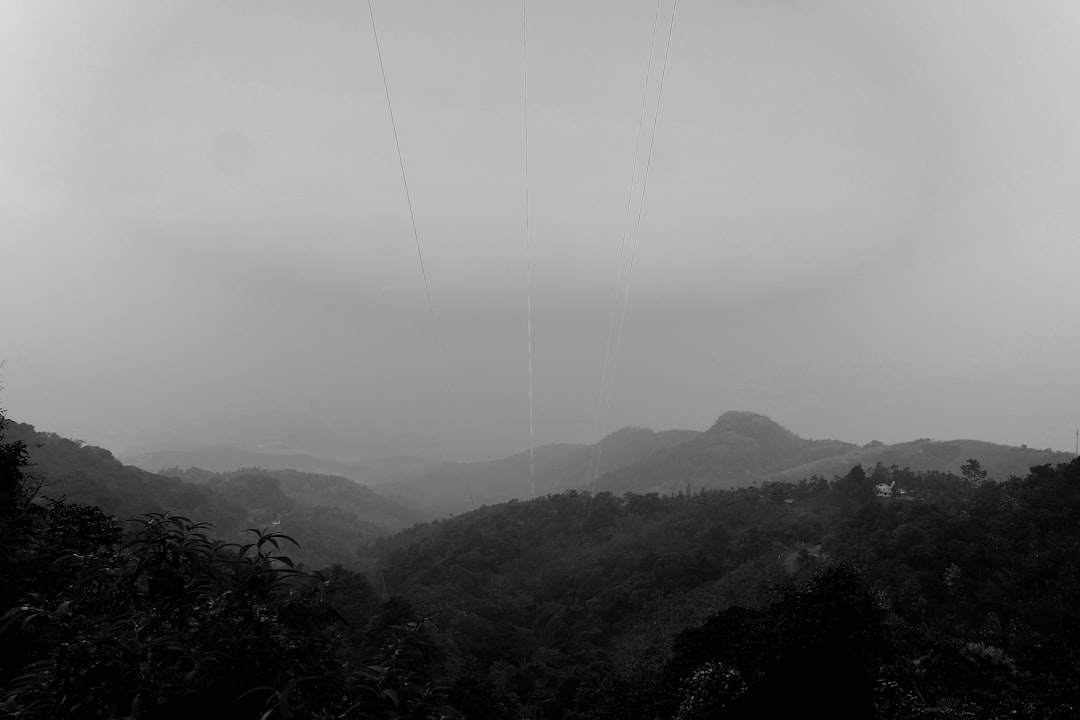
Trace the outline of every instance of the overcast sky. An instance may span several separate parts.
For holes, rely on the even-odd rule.
[[[444,356],[436,350],[367,7],[361,2],[6,2],[0,5],[0,404],[11,417],[125,453],[193,441],[286,447],[339,455],[410,452],[475,459],[521,450],[529,445],[524,213],[521,4],[506,0],[373,3]],[[730,408],[762,412],[804,437],[887,442],[965,437],[1071,450],[1080,415],[1080,4],[1074,2],[681,0],[675,18],[607,432],[625,425],[703,429]],[[533,1],[527,7],[535,442],[592,441],[656,6],[652,1]],[[636,185],[639,196],[671,4],[662,2]]]

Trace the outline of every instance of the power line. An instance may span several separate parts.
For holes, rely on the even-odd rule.
[[[529,435],[530,483],[532,497],[536,496],[534,453],[535,444],[534,433],[534,405],[532,327],[532,268],[530,226],[529,169],[528,99],[527,11],[527,0],[522,1],[522,38],[523,86],[524,152],[524,219],[526,270],[528,362]]]
[[[434,307],[423,256],[405,167],[384,63],[371,1],[367,1],[379,63],[399,164],[407,201],[413,235],[429,310],[436,347],[444,372],[444,383],[451,422],[458,439],[460,463],[473,510],[476,508],[464,455],[464,445],[456,415],[453,395],[449,380],[446,358],[439,332],[436,314]]]
[[[649,146],[643,178],[641,198],[638,208],[631,254],[621,314],[615,346],[615,354],[613,360],[611,386],[613,390],[616,373],[621,352],[621,346],[628,306],[631,281],[636,258],[641,223],[645,202],[649,173],[662,98],[662,93],[668,62],[671,40],[678,0],[674,0],[672,10],[665,47],[664,59],[658,87],[658,93],[650,136]],[[610,411],[612,393],[609,393],[608,407],[605,414],[604,423],[607,423],[607,415]]]
[[[593,429],[593,446],[598,444],[605,397],[607,390],[607,374],[610,361],[615,326],[618,315],[618,303],[622,282],[622,270],[624,262],[626,243],[629,230],[633,196],[636,182],[641,139],[646,111],[649,79],[651,72],[661,0],[657,0],[643,85],[643,92],[638,126],[634,146],[634,155],[619,253],[616,265],[616,274],[612,298],[601,378]],[[594,487],[599,470],[599,455],[594,451],[586,477]]]
[[[678,0],[674,0],[667,34],[662,68],[658,86],[657,97],[650,134],[639,203],[634,229],[630,260],[622,296],[622,307],[618,322],[607,390],[607,401],[603,403],[603,387],[601,397],[602,417],[600,421],[600,429],[606,429],[614,392],[616,373],[620,356],[632,278],[636,257],[641,224],[660,108],[662,100],[662,93],[669,57],[671,41]],[[595,457],[591,487],[594,493],[598,477],[603,448],[603,437],[599,437],[596,443]],[[659,0],[654,18],[653,43],[650,47],[650,58],[649,69],[651,70],[659,10]],[[631,200],[628,201],[627,214],[627,225],[629,219]],[[635,171],[636,171],[638,147],[635,147]],[[641,121],[639,121],[638,143],[640,143]],[[643,122],[645,104],[643,96],[642,117]],[[620,271],[622,260],[622,248],[620,254]],[[616,298],[620,288],[617,283]],[[633,192],[633,179],[631,189],[631,199]],[[647,96],[647,81],[644,96]],[[624,247],[626,237],[624,225]],[[607,364],[607,354],[605,360],[605,372]]]

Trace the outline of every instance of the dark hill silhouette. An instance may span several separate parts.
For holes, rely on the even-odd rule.
[[[415,522],[419,517],[398,504],[346,478],[305,474],[289,471],[246,470],[224,478],[195,469],[190,475],[200,482],[187,482],[179,477],[156,474],[120,462],[107,450],[61,437],[55,433],[38,431],[31,425],[8,421],[5,428],[5,440],[25,442],[29,452],[31,480],[40,483],[40,497],[63,498],[70,502],[98,507],[121,522],[151,512],[172,513],[212,524],[214,534],[224,539],[239,540],[246,528],[269,527],[304,540],[302,549],[282,548],[296,560],[318,568],[336,562],[354,562],[357,549],[381,535]]]
[[[31,463],[30,474],[41,483],[40,495],[48,497],[65,497],[72,502],[100,507],[107,513],[122,520],[148,512],[172,512],[200,518],[217,526],[231,527],[243,511],[206,488],[165,477],[120,462],[107,450],[68,439],[54,433],[37,431],[32,425],[9,421],[6,427],[6,436],[9,441],[21,441],[27,444]]]
[[[292,469],[269,470],[264,468],[246,468],[228,473],[214,473],[195,467],[182,470],[178,468],[166,468],[161,474],[193,483],[208,483],[217,488],[230,482],[252,476],[270,477],[276,480],[275,488],[289,499],[308,507],[331,507],[352,513],[362,521],[395,529],[406,527],[424,519],[421,514],[350,479],[339,476],[300,472]]]
[[[749,484],[769,474],[817,460],[845,455],[858,449],[858,445],[834,440],[809,440],[799,437],[764,415],[741,411],[727,411],[711,427],[683,444],[657,453],[601,477],[599,488],[618,493],[629,491],[676,491],[687,487],[726,488]]]

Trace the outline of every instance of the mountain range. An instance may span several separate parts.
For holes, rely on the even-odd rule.
[[[225,445],[212,445],[181,449],[167,449],[143,452],[127,458],[132,465],[151,471],[169,467],[182,468],[195,467],[214,473],[230,472],[238,469],[255,467],[271,470],[293,470],[346,477],[358,482],[369,483],[374,473],[371,467],[360,462],[321,457],[309,453],[293,452],[272,452],[246,449]]]
[[[742,411],[727,411],[706,431],[624,428],[604,438],[599,444],[548,444],[501,459],[469,463],[436,462],[420,458],[398,458],[367,464],[323,458],[311,454],[258,452],[223,446],[147,453],[131,459],[136,467],[125,468],[127,493],[150,494],[162,475],[196,484],[215,484],[221,490],[241,474],[257,473],[274,479],[282,494],[303,505],[343,508],[364,522],[390,529],[416,520],[469,511],[480,506],[575,490],[648,493],[667,493],[705,488],[724,489],[773,480],[795,481],[817,475],[830,479],[847,473],[856,463],[871,469],[875,464],[957,473],[969,458],[977,459],[992,480],[1024,475],[1031,466],[1069,461],[1073,454],[969,440],[934,441],[926,438],[895,444],[873,442],[863,446],[832,439],[804,439],[763,415]],[[65,470],[69,487],[73,471],[85,480],[99,475],[97,486],[107,505],[130,507],[118,497],[126,491],[113,477],[125,466],[101,448],[82,448],[78,462],[62,453],[48,462]],[[42,447],[57,452],[58,437],[45,432]]]
[[[587,489],[593,485],[594,475],[599,478],[667,450],[678,447],[699,435],[698,431],[686,430],[655,431],[650,429],[627,427],[609,435],[596,445],[564,444],[539,446],[531,455],[528,451],[497,460],[464,464],[442,463],[421,473],[397,478],[378,487],[381,492],[422,505],[425,509],[438,513],[463,511],[483,505],[558,493],[571,489]],[[599,470],[593,471],[598,460]]]
[[[830,479],[845,474],[858,463],[870,470],[876,463],[919,471],[934,470],[959,474],[966,460],[976,458],[992,480],[1025,475],[1031,466],[1071,461],[1073,454],[969,440],[936,441],[924,439],[894,444],[872,442],[865,446],[836,440],[804,439],[763,415],[742,411],[727,411],[706,431],[681,430],[655,431],[642,428],[625,428],[605,437],[600,448],[595,445],[552,445],[536,448],[532,471],[528,452],[489,462],[439,465],[419,474],[380,485],[379,490],[408,502],[417,503],[428,512],[461,512],[483,505],[577,489],[626,493],[668,493],[705,488],[723,489],[770,481],[795,481],[817,475]],[[601,461],[598,474],[589,472],[599,449]]]

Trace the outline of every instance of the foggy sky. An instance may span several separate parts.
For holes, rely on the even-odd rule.
[[[189,442],[223,442],[348,455],[412,452],[477,459],[521,450],[529,444],[524,223],[521,4],[509,2],[374,2],[374,6],[444,357],[436,352],[366,4],[354,2],[26,2],[0,4],[0,404],[12,418],[124,452]],[[1070,450],[1080,418],[1078,238],[1080,227],[1080,6],[1070,2],[818,2],[681,0],[676,15],[608,431],[627,425],[704,429],[727,409],[761,411],[802,436],[859,442],[961,437]],[[656,4],[624,1],[534,2],[529,3],[529,131],[536,443],[591,440]],[[651,116],[662,55],[652,66]],[[660,46],[671,4],[660,7]],[[459,426],[450,424],[448,388]]]

